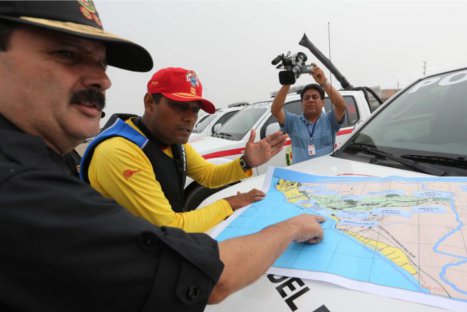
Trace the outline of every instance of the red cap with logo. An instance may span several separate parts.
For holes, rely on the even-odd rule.
[[[156,72],[149,81],[147,85],[148,91],[151,94],[159,93],[171,100],[178,102],[198,101],[201,103],[200,108],[211,114],[215,112],[215,106],[209,101],[203,98],[202,97],[202,85],[194,71],[181,68],[168,67],[168,68],[162,69]]]

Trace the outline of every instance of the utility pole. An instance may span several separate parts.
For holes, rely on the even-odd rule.
[[[331,35],[330,22],[328,22],[328,38],[329,60],[331,60]],[[332,74],[330,71],[329,75],[330,79],[330,83],[332,86]]]

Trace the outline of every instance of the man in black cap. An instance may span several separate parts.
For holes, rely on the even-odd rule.
[[[266,228],[256,234],[226,241],[219,244],[204,234],[187,234],[180,230],[167,227],[158,228],[141,219],[132,216],[114,202],[102,197],[85,184],[68,174],[63,156],[88,137],[95,135],[99,129],[99,121],[105,100],[105,90],[110,87],[110,81],[105,72],[106,64],[135,71],[149,71],[152,67],[152,59],[144,48],[103,31],[101,22],[92,1],[1,1],[0,6],[0,246],[0,311],[202,311],[207,302],[217,303],[231,293],[252,282],[267,269],[291,241],[316,242],[322,239],[321,219],[308,215],[299,216]]]

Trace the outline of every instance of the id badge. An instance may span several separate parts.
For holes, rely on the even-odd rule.
[[[308,152],[309,156],[314,156],[316,154],[316,150],[314,144],[310,144],[312,145],[308,145]]]

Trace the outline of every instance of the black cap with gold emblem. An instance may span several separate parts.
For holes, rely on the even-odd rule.
[[[153,66],[153,61],[148,51],[142,47],[132,42],[105,31],[104,30],[97,11],[92,0],[79,0],[77,1],[0,1],[0,20],[7,20],[13,22],[56,31],[87,39],[101,42],[106,46],[107,52],[107,61],[109,65],[134,71],[139,71],[143,72],[151,70]]]

